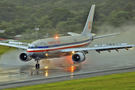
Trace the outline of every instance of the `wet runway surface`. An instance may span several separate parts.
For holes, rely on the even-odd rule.
[[[41,69],[37,70],[35,69],[34,65],[34,61],[31,62],[31,64],[26,64],[25,66],[25,62],[20,62],[24,64],[22,65],[6,65],[4,64],[0,65],[0,83],[7,82],[17,81],[22,80],[37,79],[35,78],[49,77],[63,75],[81,73],[85,72],[96,71],[110,69],[121,68],[126,67],[135,66],[135,59],[134,50],[126,51],[127,50],[122,50],[118,53],[115,51],[110,52],[112,53],[106,52],[104,52],[100,54],[96,53],[98,52],[92,51],[86,56],[87,58],[88,59],[81,64],[74,65],[72,66],[69,62],[68,64],[64,62],[67,62],[67,58],[69,58],[71,57],[61,58],[61,60],[57,59],[52,60],[50,63],[54,63],[50,65],[50,67],[47,65],[41,63],[45,63],[41,61],[40,63],[41,65]],[[13,62],[18,64],[18,62],[14,61]],[[18,60],[19,62],[19,59]],[[61,63],[58,63],[59,62]]]
[[[74,76],[74,74],[89,72],[104,70],[119,68],[119,69],[122,68],[135,66],[135,60],[130,59],[129,61],[129,59],[118,61],[119,60],[114,58],[111,62],[111,58],[110,60],[108,59],[109,60],[105,59],[102,59],[103,57],[102,58],[97,60],[98,61],[91,59],[91,61],[86,60],[84,63],[80,64],[73,65],[69,64],[64,64],[53,66],[54,67],[50,66],[50,67],[45,65],[44,67],[42,66],[41,65],[41,69],[35,69],[34,65],[27,65],[15,66],[11,65],[13,66],[5,65],[0,65],[0,83],[12,82],[17,81],[28,80],[41,78],[46,77],[46,78],[56,76],[65,75],[69,75],[70,78],[73,78]],[[24,63],[26,62],[21,62]]]

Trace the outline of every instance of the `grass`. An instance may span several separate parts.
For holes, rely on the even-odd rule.
[[[20,88],[4,89],[7,90],[135,90],[135,72],[132,72],[128,73],[109,75],[96,77],[81,79],[80,79],[65,81],[53,83],[44,84],[31,86],[19,87]]]
[[[7,46],[4,46],[0,45],[0,56],[6,52],[14,49],[15,48],[11,48]]]

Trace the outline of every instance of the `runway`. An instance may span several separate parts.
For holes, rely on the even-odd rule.
[[[30,76],[34,78],[32,79],[28,78],[27,80],[23,80],[10,82],[0,83],[0,89],[10,88],[17,87],[26,86],[39,84],[48,83],[62,81],[76,79],[82,78],[93,77],[97,76],[108,75],[112,74],[121,73],[135,71],[135,66],[131,66],[129,67],[130,66],[121,68],[110,69],[102,70],[92,71],[80,73],[81,72],[71,73],[72,74],[67,73],[69,74],[59,75],[47,77],[42,77],[42,73],[40,72],[43,72],[39,70],[40,74],[38,73],[37,75],[41,77],[39,78],[34,77],[36,76]]]
[[[36,71],[34,66],[35,64],[34,60],[26,63],[19,60],[19,57],[18,57],[21,51],[18,50],[12,51],[7,52],[1,56],[0,63],[0,89],[7,88],[17,87],[22,86],[33,85],[37,84],[54,82],[61,81],[70,80],[74,79],[92,77],[106,75],[111,74],[127,72],[135,71],[135,49],[133,48],[134,49],[124,50],[119,50],[119,52],[114,51],[108,52],[109,51],[101,52],[100,54],[95,51],[89,51],[89,54],[86,55],[86,60],[80,65],[73,66],[66,64],[67,60],[70,61],[70,57],[62,58],[56,58],[51,60],[51,66],[47,67],[48,66],[44,63],[46,62],[40,62],[41,66],[41,69]],[[134,39],[126,38],[127,39],[121,38],[126,36],[127,35],[123,35],[119,40],[115,37],[111,37],[103,39],[94,40],[90,46],[92,47],[96,44],[115,43],[124,43],[126,42],[130,44],[135,44],[135,43],[131,41]],[[128,37],[130,36],[132,35],[128,35]],[[130,40],[130,42],[128,41],[126,40]]]

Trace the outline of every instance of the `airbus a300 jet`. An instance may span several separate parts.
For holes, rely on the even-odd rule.
[[[85,54],[88,54],[88,51],[94,50],[98,52],[99,54],[102,51],[107,51],[114,50],[118,51],[118,49],[126,49],[131,48],[135,45],[126,45],[128,44],[120,45],[103,46],[93,47],[88,47],[88,46],[94,39],[98,39],[101,38],[116,35],[120,33],[106,35],[100,36],[96,36],[95,34],[91,33],[92,26],[94,14],[95,9],[95,5],[92,5],[90,11],[84,28],[81,34],[74,33],[70,32],[67,33],[71,35],[71,36],[58,37],[45,39],[40,39],[33,42],[27,46],[19,45],[8,43],[0,43],[0,45],[2,45],[19,48],[26,50],[26,51],[21,53],[19,57],[21,58],[19,59],[25,62],[29,61],[33,59],[37,62],[35,66],[37,70],[38,69],[40,68],[39,60],[44,59],[55,58],[59,58],[65,56],[72,55],[72,61],[75,63],[79,63],[83,62],[86,58]]]

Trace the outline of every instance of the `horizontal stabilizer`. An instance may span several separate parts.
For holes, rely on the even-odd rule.
[[[76,33],[71,32],[66,33],[72,36],[81,35]]]
[[[117,33],[113,34],[106,35],[94,37],[92,38],[95,39],[107,37],[117,35],[121,34],[120,33]]]

